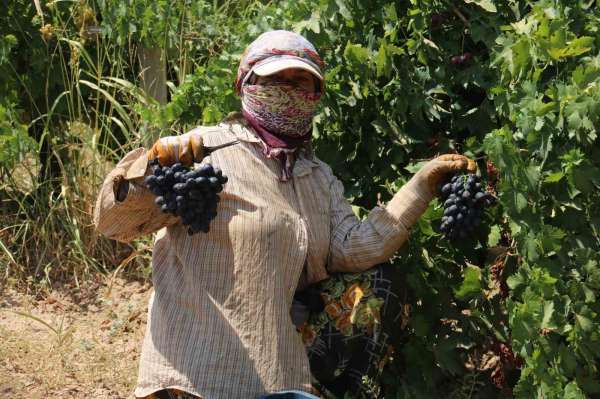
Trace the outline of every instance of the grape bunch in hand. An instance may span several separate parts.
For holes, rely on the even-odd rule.
[[[495,202],[495,198],[489,193],[485,191],[481,183],[480,177],[474,174],[463,174],[456,175],[447,183],[441,187],[441,196],[444,206],[444,212],[440,229],[449,239],[465,239],[472,232],[481,225],[482,219],[485,209],[489,207]]]
[[[215,217],[217,213],[217,205],[220,199],[218,195],[227,181],[227,176],[223,175],[221,170],[209,164],[205,164],[196,169],[188,168],[180,163],[176,163],[169,167],[160,165],[157,159],[153,159],[149,163],[152,173],[144,179],[147,187],[156,197],[155,202],[162,212],[178,216],[184,226],[188,226],[188,234],[191,235],[200,232],[209,232],[210,223]]]

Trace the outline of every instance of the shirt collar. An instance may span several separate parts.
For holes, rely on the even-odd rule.
[[[227,128],[239,141],[261,144],[261,139],[256,134],[252,128],[242,115],[241,113],[232,113],[228,117],[218,125]],[[293,175],[298,177],[307,175],[313,171],[311,170],[319,165],[314,159],[312,148],[304,148],[298,151],[298,157],[294,166]]]

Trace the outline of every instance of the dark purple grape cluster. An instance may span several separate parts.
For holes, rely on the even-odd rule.
[[[188,226],[188,234],[191,235],[200,232],[208,233],[211,220],[217,215],[217,206],[220,199],[218,195],[223,189],[223,185],[227,182],[227,176],[223,175],[221,170],[209,164],[205,164],[196,169],[187,168],[178,162],[170,167],[160,165],[156,159],[149,163],[152,173],[144,179],[147,187],[156,197],[155,202],[162,212],[179,216],[183,225]]]
[[[494,203],[494,198],[490,193],[486,192],[481,182],[480,177],[474,174],[453,175],[452,179],[441,187],[441,196],[444,206],[444,212],[440,229],[449,239],[464,239],[481,224],[484,211]]]

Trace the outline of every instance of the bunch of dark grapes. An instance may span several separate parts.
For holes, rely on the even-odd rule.
[[[156,159],[149,163],[152,173],[144,179],[147,187],[156,197],[155,202],[162,212],[179,216],[183,225],[188,226],[188,234],[191,235],[201,231],[205,233],[209,231],[210,222],[214,219],[217,213],[217,205],[220,199],[218,195],[227,181],[227,176],[223,175],[221,170],[207,163],[196,169],[189,169],[178,162],[170,167],[160,165]]]
[[[479,177],[474,174],[464,174],[460,175],[455,175],[450,181],[441,187],[441,197],[444,202],[444,212],[440,229],[449,239],[464,239],[481,224],[483,214],[485,209],[494,203],[494,197],[484,190]]]

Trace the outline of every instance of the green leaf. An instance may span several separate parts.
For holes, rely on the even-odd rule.
[[[544,181],[546,183],[554,183],[558,182],[565,176],[563,172],[554,172],[556,173],[552,173],[545,178]]]
[[[555,252],[561,249],[562,241],[567,234],[562,230],[553,226],[547,225],[542,226],[542,231],[540,235],[539,240],[542,251],[546,254],[550,252]]]
[[[552,319],[554,312],[554,302],[550,301],[549,301],[544,304],[543,317],[542,319],[541,328],[549,328],[551,329],[556,327],[554,323],[552,323]]]
[[[345,48],[344,53],[344,58],[349,62],[356,65],[364,65],[370,63],[370,54],[369,50],[363,47],[359,44],[353,44],[348,42]]]
[[[517,212],[519,212],[519,213],[525,209],[528,205],[527,199],[522,192],[515,191],[512,198],[513,200],[513,205]]]
[[[589,332],[593,330],[594,330],[595,325],[592,320],[580,314],[576,314],[576,319],[579,325],[584,331]]]
[[[4,36],[0,36],[0,65],[10,61],[10,54],[12,50],[18,43],[17,39],[14,35],[10,34]]]
[[[496,13],[497,9],[494,3],[490,0],[463,0],[468,4],[475,4],[487,11],[489,12]]]
[[[320,32],[320,10],[314,10],[310,18],[306,20],[295,23],[293,29],[297,32],[301,32],[305,30],[311,31],[317,34],[321,33]]]
[[[595,303],[596,301],[596,296],[593,290],[589,288],[586,284],[582,284],[582,286],[581,286],[584,293],[585,299],[585,303]]]
[[[491,227],[490,232],[488,238],[488,246],[491,247],[497,246],[501,238],[501,231],[499,225],[495,225]]]
[[[517,273],[512,275],[507,278],[507,284],[511,290],[515,290],[519,287],[525,284],[525,280],[521,274]]]
[[[575,381],[571,382],[565,386],[563,399],[586,399],[586,395],[584,393],[579,387]]]
[[[525,238],[523,243],[522,250],[527,259],[532,263],[536,262],[539,258],[539,248],[537,240],[537,236],[532,232],[531,231]]]
[[[566,47],[558,48],[552,48],[548,50],[549,54],[556,60],[560,60],[564,58],[579,56],[592,50],[594,43],[594,37],[584,36],[571,41]]]
[[[482,292],[481,281],[481,270],[479,267],[472,265],[468,265],[463,274],[463,281],[460,287],[455,293],[456,297],[464,300],[472,297],[477,295]]]

